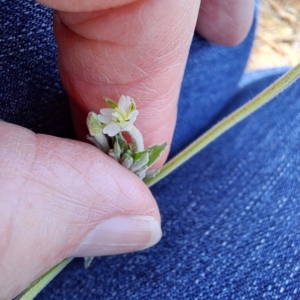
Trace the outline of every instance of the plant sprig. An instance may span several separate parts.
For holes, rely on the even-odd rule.
[[[146,179],[145,182],[149,187],[161,180],[185,162],[190,158],[212,142],[225,132],[267,103],[300,78],[300,63],[298,65],[285,74],[270,86],[250,101],[232,113],[214,126],[201,136],[195,141],[161,168],[160,173],[155,176],[156,177]],[[15,299],[22,300],[31,300],[57,275],[63,270],[66,265],[72,261],[72,258],[68,258],[47,272],[34,282],[18,297]],[[90,264],[89,258],[85,260]]]
[[[167,144],[157,145],[152,146],[145,149],[142,135],[138,129],[134,124],[138,114],[134,100],[130,97],[121,95],[118,104],[112,100],[107,98],[104,98],[109,108],[100,109],[100,114],[96,114],[95,112],[89,112],[87,119],[87,126],[90,134],[87,137],[98,149],[112,157],[124,167],[137,175],[140,179],[144,180],[155,176],[159,173],[159,169],[149,170],[150,167],[155,163],[167,146]],[[126,139],[123,135],[123,131],[130,137]]]

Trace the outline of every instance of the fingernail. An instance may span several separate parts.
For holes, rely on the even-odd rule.
[[[148,216],[133,216],[129,217],[117,217],[106,221],[101,224],[92,231],[87,236],[74,252],[70,256],[78,257],[89,256],[101,256],[119,254],[137,251],[148,248],[156,244],[161,239],[162,233],[160,225],[155,218]]]

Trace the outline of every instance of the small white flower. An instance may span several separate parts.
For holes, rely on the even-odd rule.
[[[118,105],[114,108],[107,108],[101,109],[98,118],[101,123],[106,124],[103,130],[103,133],[108,135],[111,137],[126,129],[128,130],[135,121],[137,117],[138,113],[134,100],[128,96],[124,96],[122,95],[119,100]]]

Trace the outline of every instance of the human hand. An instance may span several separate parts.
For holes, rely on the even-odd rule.
[[[58,138],[45,135],[37,135],[24,128],[6,123],[0,121],[0,205],[1,209],[0,226],[0,299],[11,299],[27,287],[35,279],[68,256],[86,256],[109,255],[136,251],[153,245],[161,239],[160,217],[157,205],[148,188],[141,182],[139,178],[93,146],[86,143]]]
[[[254,0],[239,1],[235,0],[226,1],[212,0],[203,0],[199,14],[200,0],[181,0],[175,2],[171,0],[157,1],[152,0],[142,1],[138,0],[98,1],[65,1],[41,0],[39,1],[57,10],[54,20],[54,27],[56,39],[59,47],[59,62],[61,77],[69,95],[76,132],[79,139],[85,140],[86,132],[85,120],[89,111],[99,111],[100,107],[106,106],[103,100],[103,96],[117,100],[122,94],[131,96],[136,102],[140,113],[136,124],[144,137],[146,146],[167,142],[170,146],[176,120],[177,102],[186,61],[191,41],[195,27],[200,34],[213,42],[228,45],[233,45],[240,42],[246,35],[252,24],[254,8]],[[160,161],[161,165],[165,160],[169,151],[165,151]]]
[[[159,210],[151,194],[138,178],[90,145],[43,135],[35,135],[27,129],[5,123],[0,123],[0,200],[1,204],[0,233],[0,299],[9,299],[20,292],[39,276],[67,256],[107,255],[134,251],[153,245],[161,238]],[[40,1],[56,9],[58,17],[54,18],[55,33],[59,47],[59,61],[62,79],[69,94],[75,125],[79,138],[85,140],[86,128],[85,121],[88,111],[97,111],[103,106],[102,97],[106,96],[117,100],[122,93],[134,98],[140,113],[137,123],[145,138],[146,145],[159,144],[166,141],[170,144],[175,123],[177,100],[183,71],[199,9],[199,1],[121,1],[109,1],[110,8],[107,1],[50,1]],[[232,0],[231,14],[241,17],[242,25],[236,28],[235,20],[220,25],[218,20],[210,19],[210,11],[220,14],[223,10],[218,1],[205,0],[196,26],[202,35],[215,42],[233,44],[240,41],[250,26],[252,18],[252,1],[244,1],[240,4]],[[87,238],[92,235],[93,239],[87,244]],[[245,13],[234,14],[243,8]],[[223,39],[227,27],[227,40]]]

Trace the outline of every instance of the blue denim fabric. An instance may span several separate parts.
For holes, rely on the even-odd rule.
[[[83,259],[75,259],[36,299],[255,299],[300,299],[300,239],[299,235],[300,221],[300,126],[300,87],[298,82],[257,112],[233,128],[169,176],[154,186],[152,191],[158,201],[162,216],[163,238],[157,246],[142,252],[118,256],[96,258],[88,270],[83,270]],[[73,133],[67,98],[59,82],[56,64],[56,49],[52,36],[50,11],[32,2],[12,0],[8,3],[2,0],[1,19],[1,57],[0,118],[31,128],[35,131],[61,136],[72,137]],[[195,35],[189,58],[180,97],[178,119],[172,150],[172,156],[215,122],[251,98],[277,78],[283,70],[271,70],[252,73],[241,78],[253,40],[254,26],[246,41],[238,47],[230,48],[213,46]]]
[[[10,1],[0,0],[1,9],[0,14],[0,111],[0,118],[8,122],[14,123],[28,128],[38,133],[44,133],[64,137],[75,137],[71,117],[67,96],[60,83],[57,64],[57,48],[54,39],[52,25],[52,10],[44,7],[32,0],[24,0],[20,1],[14,0]]]

